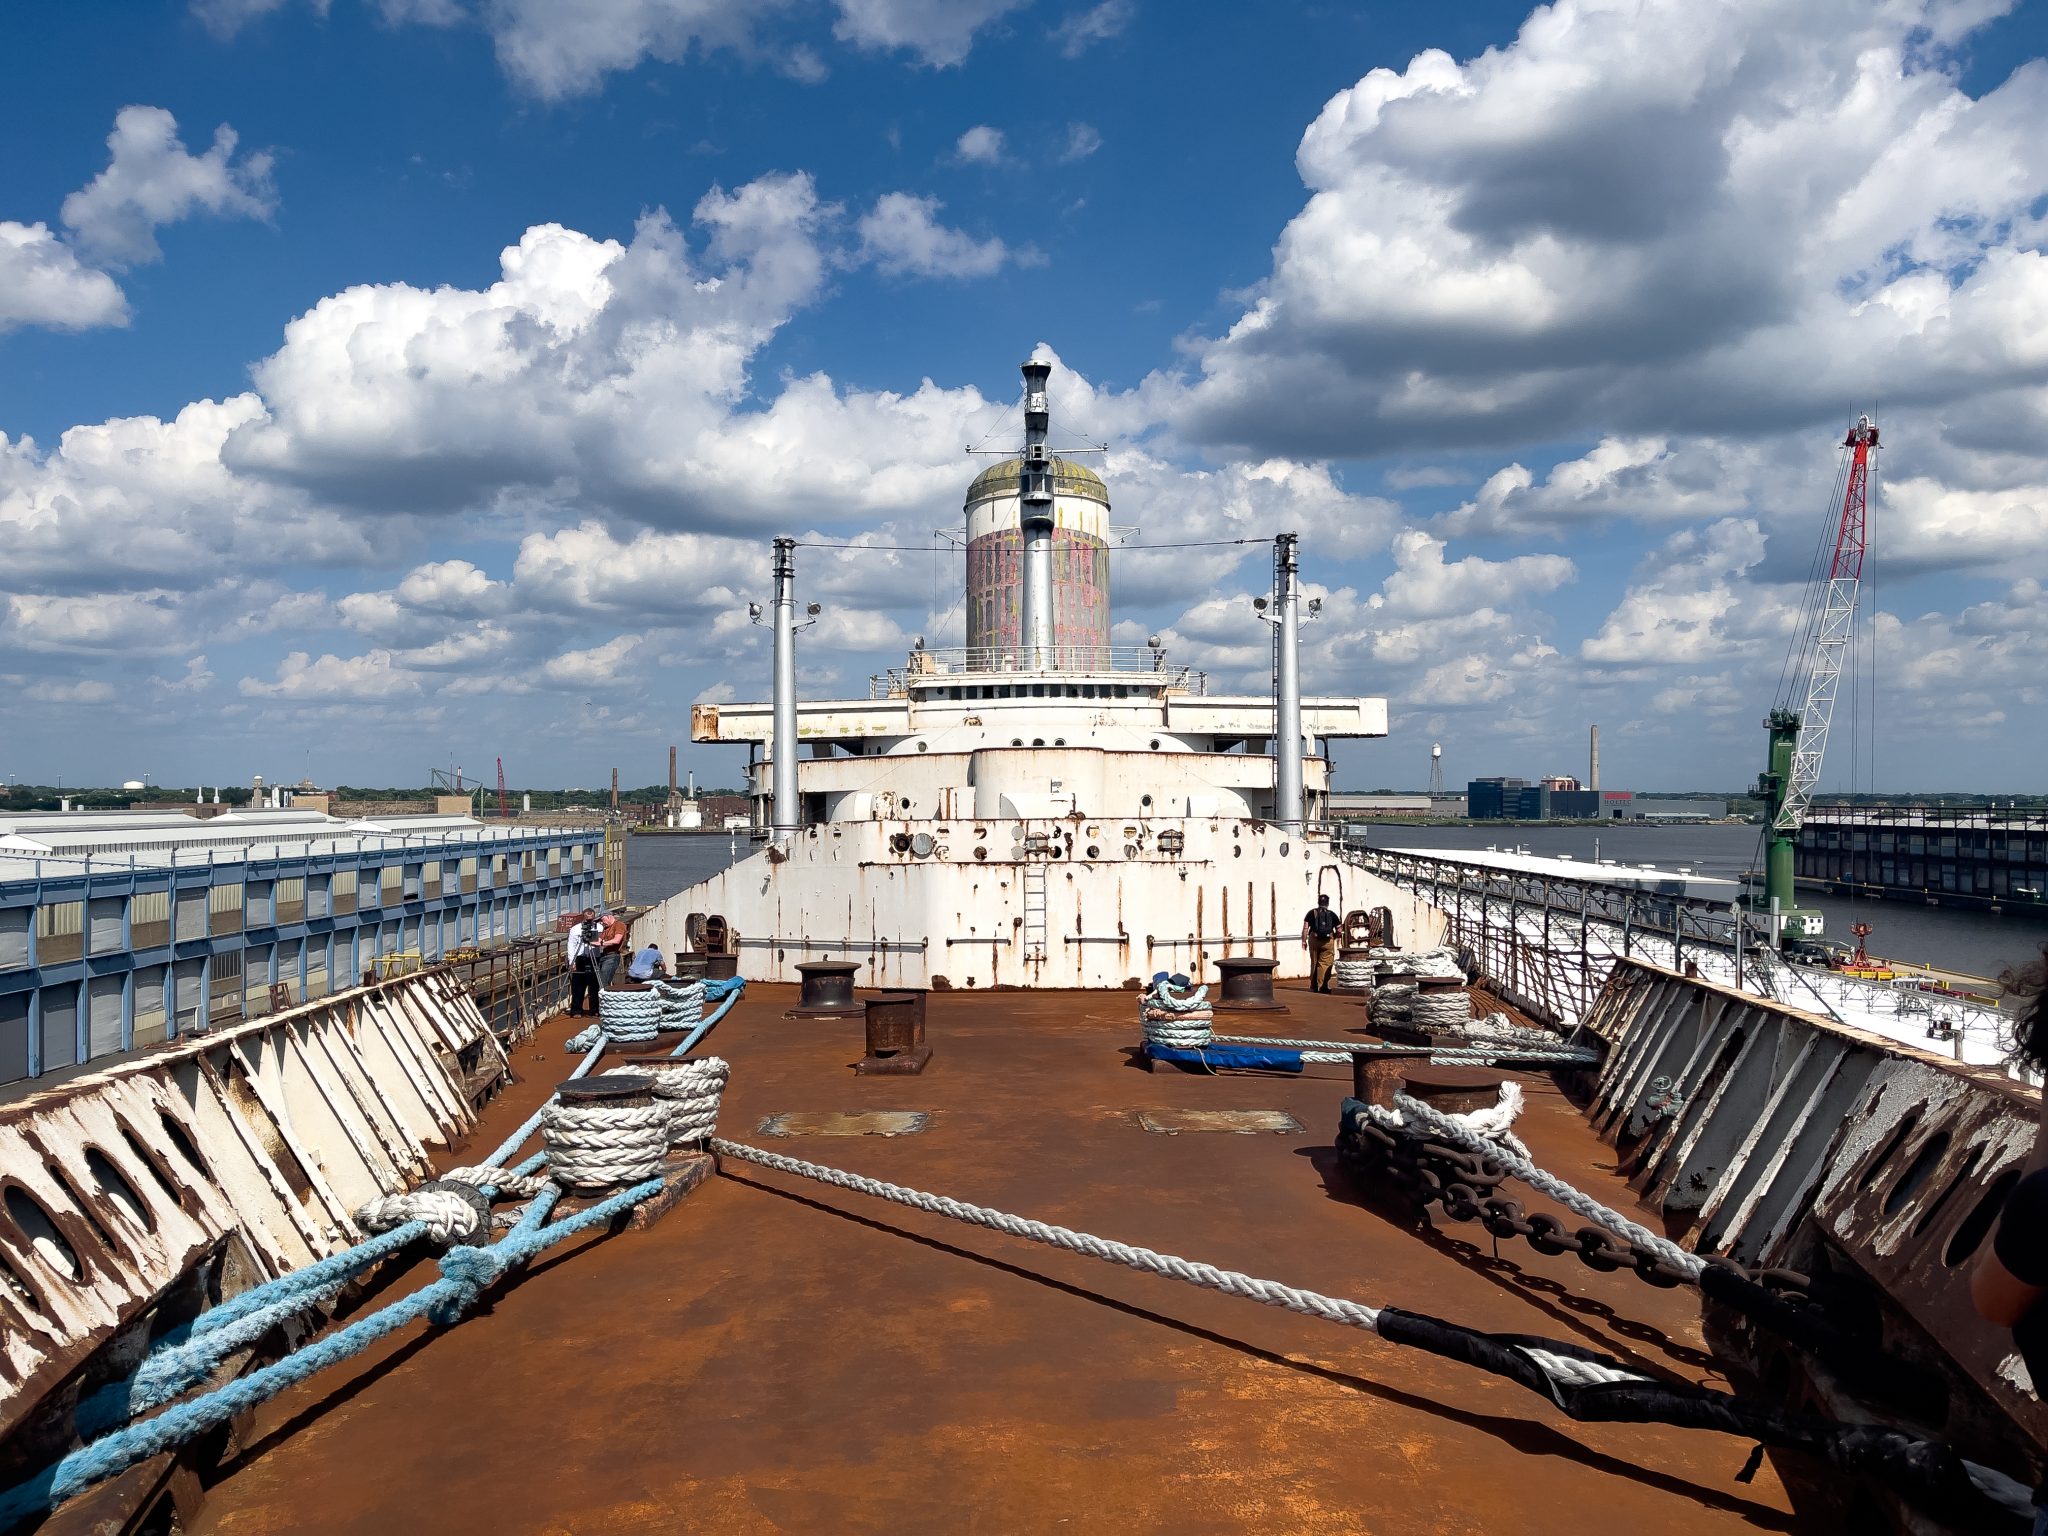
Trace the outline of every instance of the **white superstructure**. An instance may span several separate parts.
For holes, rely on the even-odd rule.
[[[749,744],[757,826],[772,832],[770,845],[721,875],[683,891],[640,921],[635,934],[676,950],[695,946],[694,918],[722,917],[739,936],[742,975],[790,980],[801,961],[850,958],[866,962],[863,985],[1113,987],[1160,970],[1197,972],[1212,958],[1251,953],[1278,957],[1282,976],[1306,973],[1301,918],[1323,893],[1341,910],[1389,908],[1402,945],[1435,943],[1444,919],[1426,903],[1339,859],[1323,836],[1289,823],[1323,821],[1329,792],[1328,741],[1386,735],[1386,701],[1368,697],[1300,698],[1291,685],[1294,593],[1291,536],[1275,569],[1276,694],[1212,695],[1202,673],[1170,664],[1163,648],[1047,645],[1048,613],[1035,643],[913,650],[905,666],[871,679],[867,698],[795,700],[791,546],[777,549],[777,700],[696,706],[693,741]],[[1017,599],[1026,638],[1045,603],[1026,590]],[[1276,733],[1276,720],[1299,717],[1299,734]],[[1024,464],[1044,432],[1035,421]]]

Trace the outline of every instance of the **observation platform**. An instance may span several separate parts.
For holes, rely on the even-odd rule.
[[[203,1532],[465,1530],[1401,1532],[1798,1529],[1772,1459],[1748,1485],[1735,1481],[1751,1444],[1724,1435],[1646,1425],[1576,1423],[1513,1383],[1373,1337],[731,1161],[651,1230],[564,1245],[462,1326],[438,1335],[412,1328],[259,1413],[192,1527]],[[1490,1239],[1474,1224],[1413,1231],[1361,1204],[1331,1150],[1349,1068],[1312,1065],[1303,1076],[1150,1074],[1139,1066],[1134,993],[932,993],[926,1025],[935,1060],[919,1078],[859,1077],[860,1022],[785,1019],[796,988],[756,984],[707,1044],[734,1065],[719,1128],[730,1139],[1375,1305],[1398,1305],[1476,1327],[1571,1340],[1673,1380],[1720,1382],[1700,1336],[1697,1296]],[[1518,1073],[1531,1101],[1517,1127],[1540,1163],[1608,1203],[1650,1219],[1612,1172],[1613,1153],[1546,1076]],[[511,1053],[520,1075],[476,1131],[472,1148],[490,1146],[569,1072],[565,1019]],[[1353,1001],[1282,985],[1288,1016],[1233,1015],[1234,1033],[1344,1038],[1365,1022]],[[919,1134],[768,1136],[758,1128],[772,1114],[915,1110],[929,1117]],[[1299,1133],[1146,1130],[1141,1112],[1279,1110],[1301,1124]]]

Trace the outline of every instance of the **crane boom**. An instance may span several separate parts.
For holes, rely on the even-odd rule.
[[[1785,934],[1816,939],[1824,931],[1821,912],[1799,910],[1795,899],[1794,840],[1809,808],[1820,775],[1846,651],[1852,639],[1866,544],[1868,479],[1872,452],[1879,446],[1879,431],[1867,416],[1861,416],[1841,444],[1850,451],[1831,558],[1823,579],[1817,571],[1809,624],[1792,642],[1790,687],[1765,719],[1769,740],[1768,765],[1755,791],[1765,802],[1764,887],[1756,905],[1772,914],[1774,943]],[[1802,708],[1790,707],[1794,697],[1802,699]]]
[[[1775,831],[1795,833],[1803,823],[1819,779],[1846,650],[1852,637],[1866,545],[1867,491],[1870,453],[1878,446],[1879,431],[1864,415],[1843,440],[1852,454],[1828,579],[1814,636],[1814,651],[1786,793],[1772,821]]]

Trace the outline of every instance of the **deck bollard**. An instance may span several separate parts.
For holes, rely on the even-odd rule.
[[[1286,1011],[1286,1005],[1276,1000],[1273,993],[1273,973],[1279,962],[1274,957],[1224,957],[1214,962],[1220,974],[1219,996],[1212,1006],[1216,1012],[1267,1011]]]
[[[854,980],[859,964],[853,961],[815,961],[798,964],[800,995],[797,1003],[786,1016],[827,1018],[863,1016],[863,1004],[854,996]]]

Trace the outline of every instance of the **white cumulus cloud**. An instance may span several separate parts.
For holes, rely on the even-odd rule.
[[[225,124],[217,128],[211,148],[196,157],[185,149],[172,113],[159,107],[132,105],[120,109],[108,141],[111,162],[91,182],[65,199],[61,217],[80,246],[102,262],[133,265],[161,258],[154,231],[202,212],[218,216],[265,218],[275,209],[270,156],[261,153],[236,159],[237,134]]]

